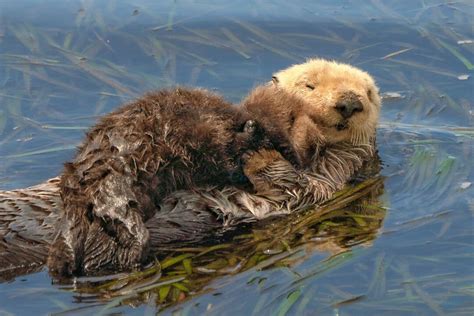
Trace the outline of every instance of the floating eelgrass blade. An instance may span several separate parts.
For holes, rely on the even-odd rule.
[[[76,145],[62,145],[64,146],[59,146],[51,147],[46,149],[42,149],[30,151],[18,154],[8,155],[2,157],[4,158],[22,158],[40,154],[50,153],[62,151],[67,150],[71,150],[76,148]]]
[[[298,305],[297,309],[295,313],[297,315],[301,315],[303,314],[306,307],[311,301],[313,301],[316,296],[316,288],[314,287],[310,289],[306,288],[303,288],[303,292],[302,293],[303,297],[300,299],[300,303]]]
[[[187,258],[183,260],[183,267],[187,274],[189,275],[193,274],[191,273],[193,272],[191,259]]]
[[[44,33],[43,36],[50,46],[55,48],[73,65],[100,81],[127,95],[135,95],[135,92],[130,89],[115,79],[111,77],[105,72],[103,70],[99,69],[100,67],[92,62],[89,62],[87,58],[84,54],[70,50],[66,49],[54,41],[51,37]]]
[[[304,59],[302,58],[294,55],[286,51],[264,43],[256,40],[255,39],[251,39],[249,40],[253,42],[259,46],[275,54],[296,62],[300,62]]]
[[[37,35],[34,29],[29,26],[25,25],[9,25],[9,29],[15,36],[19,42],[29,49],[31,53],[35,53],[39,52],[39,41],[37,37]]]
[[[404,48],[406,49],[402,49],[398,51],[388,54],[380,58],[383,59],[388,59],[392,57],[394,57],[401,54],[411,50],[414,48]]]
[[[445,314],[436,300],[433,298],[420,287],[417,282],[411,282],[410,284],[415,294],[437,315],[443,315]],[[397,270],[402,275],[403,281],[408,280],[414,280],[409,271],[408,265],[404,263],[399,263]]]
[[[6,111],[2,110],[0,110],[0,136],[2,136],[4,132],[6,127],[7,119]]]
[[[268,259],[262,261],[261,259],[258,263],[258,264],[253,265],[253,268],[258,271],[258,270],[262,270],[282,261],[282,260],[294,255],[302,252],[301,248],[300,250],[290,251],[289,251],[269,257]],[[260,259],[265,258],[265,256],[256,257]],[[249,266],[253,264],[249,260]]]
[[[366,295],[357,295],[348,298],[341,301],[338,301],[332,304],[332,306],[336,308],[340,307],[344,305],[352,304],[353,303],[358,302],[366,298]]]
[[[176,257],[169,258],[164,260],[161,264],[161,268],[164,269],[165,269],[182,261],[195,255],[191,254],[183,254]]]
[[[232,32],[227,28],[222,26],[221,30],[231,42],[232,43],[231,47],[238,53],[248,60],[252,57],[246,52],[247,48],[245,44]]]
[[[464,56],[454,47],[446,43],[440,39],[438,39],[438,41],[442,47],[443,46],[446,49],[463,63],[465,67],[469,70],[474,70],[474,65]]]
[[[73,37],[73,33],[71,32],[69,32],[65,37],[63,43],[63,47],[66,49],[70,49],[70,48],[72,41]]]
[[[22,73],[27,71],[30,76],[31,76],[49,83],[50,84],[60,87],[73,92],[79,93],[83,92],[82,90],[72,85],[67,84],[62,81],[55,79],[54,79],[47,75],[48,74],[40,71],[42,70],[38,69],[34,70],[30,68],[31,69],[26,69],[23,67],[16,66],[12,65],[8,66],[8,67],[16,70]]]
[[[426,183],[428,175],[430,177],[433,175],[428,171],[433,169],[435,160],[434,154],[431,148],[424,146],[415,146],[415,150],[412,156],[410,157],[409,168],[405,177],[405,182],[406,180],[408,190],[412,190],[412,188],[420,189],[421,184]],[[419,171],[423,169],[429,172],[422,173]]]
[[[289,312],[292,307],[297,301],[301,295],[301,290],[300,288],[290,292],[285,298],[280,305],[277,310],[277,315],[280,316],[285,316]]]
[[[252,316],[257,316],[262,314],[262,311],[265,307],[269,298],[269,294],[267,293],[261,293],[252,313]]]
[[[436,184],[436,194],[442,195],[445,191],[447,189],[452,186],[454,173],[456,158],[449,155],[443,159],[440,164],[436,171],[436,175],[438,178]]]
[[[386,267],[387,265],[385,257],[385,253],[382,253],[377,256],[375,260],[375,264],[373,276],[368,288],[368,292],[370,296],[375,298],[379,298],[384,296],[386,291]]]
[[[89,128],[86,126],[63,126],[45,125],[40,126],[44,129],[64,130],[85,130]]]
[[[318,264],[315,268],[313,268],[307,273],[293,282],[292,281],[292,286],[297,285],[310,278],[319,277],[323,275],[326,272],[347,263],[354,258],[354,253],[351,251],[347,251],[342,253],[338,254],[327,259]]]
[[[445,70],[441,69],[438,67],[432,67],[425,64],[421,64],[416,62],[411,61],[392,58],[389,58],[384,60],[404,65],[436,74],[445,76],[457,79],[458,75],[458,74]]]
[[[162,286],[159,290],[159,301],[163,303],[166,299],[167,298],[169,293],[171,289],[171,286],[167,285],[168,286]]]
[[[71,308],[71,307],[61,300],[53,297],[48,297],[48,299],[50,302],[63,310],[70,310]]]
[[[196,257],[203,256],[211,252],[218,251],[216,250],[226,249],[232,246],[231,244],[219,244],[217,245],[211,246],[206,249],[200,251],[196,256]]]
[[[266,31],[255,25],[249,22],[241,20],[235,19],[231,19],[231,20],[239,25],[243,28],[260,38],[266,41],[267,42],[273,42],[274,36]]]

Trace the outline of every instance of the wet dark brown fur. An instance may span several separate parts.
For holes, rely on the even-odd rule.
[[[65,210],[57,236],[51,248],[48,263],[51,273],[58,275],[85,274],[92,272],[108,270],[129,270],[146,260],[148,255],[149,233],[144,222],[153,216],[163,198],[174,191],[208,185],[219,186],[246,184],[241,164],[241,157],[246,151],[272,147],[275,143],[291,162],[291,145],[285,145],[285,135],[273,130],[268,135],[245,111],[226,102],[222,98],[205,91],[180,88],[152,93],[119,109],[100,120],[98,124],[89,131],[73,162],[66,164],[60,183],[60,191]],[[101,239],[101,245],[96,244]]]

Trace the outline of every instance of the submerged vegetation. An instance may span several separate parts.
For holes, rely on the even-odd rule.
[[[474,213],[474,136],[473,75],[474,65],[473,4],[469,1],[335,1],[259,2],[237,1],[221,4],[214,1],[137,1],[133,4],[116,1],[71,1],[49,0],[41,3],[27,0],[22,3],[14,1],[0,3],[0,187],[8,189],[32,185],[57,175],[87,128],[101,115],[148,90],[179,84],[202,86],[220,92],[236,103],[257,83],[268,81],[274,71],[314,56],[337,59],[365,69],[377,79],[384,101],[378,145],[383,177],[371,176],[349,187],[323,206],[284,218],[273,219],[243,228],[239,233],[205,245],[163,250],[155,264],[140,272],[93,278],[80,278],[72,285],[52,285],[45,271],[0,284],[0,314],[52,313],[65,314],[108,314],[113,313],[152,314],[158,311],[180,315],[197,314],[296,314],[307,313],[332,314],[374,314],[390,311],[397,314],[473,315],[474,287],[472,217]]]

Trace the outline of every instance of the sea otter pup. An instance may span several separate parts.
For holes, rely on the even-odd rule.
[[[285,142],[275,129],[271,135],[266,135],[262,128],[243,111],[215,95],[205,91],[179,88],[151,93],[105,116],[89,131],[73,162],[66,164],[60,183],[60,192],[64,205],[64,215],[55,241],[52,246],[48,261],[51,273],[62,275],[80,274],[103,270],[128,270],[143,261],[147,255],[149,235],[144,223],[155,213],[164,197],[177,190],[191,189],[209,184],[221,189],[225,185],[239,186],[245,180],[241,165],[241,157],[246,152],[276,145],[277,149],[290,154],[291,146],[278,147]],[[99,238],[102,246],[96,245]]]

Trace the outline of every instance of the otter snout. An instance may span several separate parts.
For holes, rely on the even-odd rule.
[[[354,115],[357,112],[362,112],[363,110],[363,105],[356,93],[350,92],[345,92],[339,99],[335,106],[336,109],[341,115],[344,119],[347,119]]]

